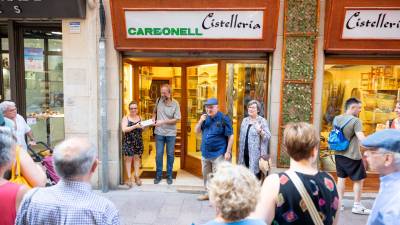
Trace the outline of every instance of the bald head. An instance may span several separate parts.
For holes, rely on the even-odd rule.
[[[54,165],[58,175],[64,179],[69,180],[78,180],[83,177],[89,174],[95,160],[97,152],[95,148],[87,139],[79,138],[71,138],[64,141],[57,145],[54,151],[53,158],[54,156]]]

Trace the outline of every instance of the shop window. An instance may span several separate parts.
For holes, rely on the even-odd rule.
[[[247,108],[247,104],[252,100],[258,100],[261,105],[260,115],[264,117],[265,97],[267,82],[267,64],[243,64],[237,63],[233,64],[227,63],[226,83],[227,113],[232,117],[234,136],[234,142],[232,150],[233,161],[236,161],[236,154],[239,143],[240,125],[244,117],[248,117]]]
[[[8,34],[6,26],[0,26],[0,101],[12,99],[11,98],[10,78],[9,55]]]
[[[63,62],[61,50],[62,46],[61,33],[58,31],[48,30],[24,29],[24,37],[23,41],[24,49],[24,64],[25,78],[26,110],[27,120],[37,140],[41,141],[53,146],[64,139],[64,117],[63,72]]]
[[[351,97],[356,97],[362,101],[362,110],[359,117],[363,125],[363,131],[365,135],[369,135],[379,130],[384,129],[388,120],[396,118],[397,114],[393,112],[400,93],[400,65],[349,65],[336,64],[332,65],[325,65],[322,106],[321,135],[321,165],[324,170],[335,170],[335,165],[333,160],[332,153],[328,150],[327,139],[329,132],[332,127],[332,122],[335,116],[344,113],[344,102]]]

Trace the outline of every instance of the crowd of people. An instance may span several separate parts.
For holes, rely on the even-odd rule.
[[[205,103],[205,114],[201,115],[195,127],[196,132],[202,135],[201,147],[203,180],[206,192],[198,196],[198,200],[209,200],[216,210],[216,218],[205,225],[228,225],[298,224],[333,225],[338,224],[339,213],[345,208],[342,203],[347,176],[353,181],[354,199],[352,213],[369,215],[368,225],[396,224],[400,217],[400,195],[397,190],[400,186],[400,130],[397,129],[399,118],[387,122],[387,128],[366,137],[362,131],[362,121],[358,118],[362,102],[355,98],[347,99],[344,108],[344,114],[335,117],[333,124],[341,128],[349,144],[346,150],[335,152],[335,160],[338,179],[337,184],[331,174],[318,170],[319,147],[320,137],[313,125],[303,122],[285,124],[282,146],[290,157],[290,166],[288,170],[267,176],[267,170],[263,165],[269,161],[269,142],[271,135],[266,118],[260,117],[261,105],[257,100],[250,100],[247,105],[247,115],[241,122],[239,140],[237,165],[232,164],[233,131],[231,118],[219,111],[218,100],[210,97]],[[79,138],[66,139],[55,147],[53,154],[53,162],[56,172],[61,179],[55,186],[45,187],[46,175],[42,169],[34,163],[26,150],[25,135],[31,140],[30,145],[34,145],[35,140],[29,127],[20,120],[13,102],[2,102],[0,108],[0,224],[121,224],[118,211],[111,201],[92,192],[90,181],[98,166],[97,149],[87,139]],[[161,88],[161,97],[157,99],[152,118],[156,144],[156,164],[157,168],[154,183],[158,184],[162,178],[164,147],[167,153],[167,184],[173,184],[172,173],[176,135],[176,123],[181,117],[179,103],[171,97],[171,88],[164,84]],[[138,102],[130,102],[129,113],[122,118],[121,126],[124,136],[122,149],[129,186],[142,184],[139,174],[143,146],[142,133],[145,128],[141,123],[142,119],[138,113]],[[371,210],[361,204],[362,185],[366,175],[363,157],[368,161],[369,166],[381,175],[380,191]],[[26,179],[26,186],[14,181],[16,171]],[[400,101],[395,110],[400,117]],[[130,174],[132,163],[134,164],[134,175]],[[360,145],[367,149],[362,155]]]

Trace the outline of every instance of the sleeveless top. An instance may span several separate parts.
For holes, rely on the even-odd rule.
[[[338,209],[339,199],[335,183],[332,177],[327,172],[319,172],[315,175],[309,175],[296,172],[304,185],[323,221],[324,225],[331,225],[333,222]],[[271,225],[283,225],[287,224],[294,225],[312,225],[313,223],[312,219],[305,204],[293,183],[285,173],[279,173],[280,187],[275,213],[275,218]]]
[[[123,152],[125,156],[131,156],[138,155],[142,156],[143,151],[142,128],[139,128],[135,129],[130,132],[124,133],[123,146]],[[141,122],[141,118],[138,119],[140,120],[136,122],[130,121],[127,117],[128,123],[128,127],[136,125],[136,124]]]
[[[8,182],[0,186],[0,200],[1,198],[0,210],[1,214],[0,219],[0,224],[3,225],[12,225],[15,223],[16,215],[16,200],[17,194],[20,188],[20,185],[14,183]]]

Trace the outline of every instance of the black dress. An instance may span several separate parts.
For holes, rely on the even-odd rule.
[[[135,129],[130,132],[124,133],[123,146],[123,154],[126,156],[140,155],[141,156],[143,152],[143,151],[142,128],[139,128]],[[127,118],[128,122],[128,127],[133,126],[140,122],[141,120],[135,123],[131,121]]]
[[[275,218],[271,225],[312,225],[314,224],[306,206],[295,186],[288,176],[284,173],[279,173],[280,185],[280,190],[278,196],[278,201],[275,212]],[[339,199],[337,190],[333,179],[326,172],[319,172],[315,175],[309,175],[296,172],[303,183],[315,206],[323,221],[324,225],[331,225],[333,222],[338,209]]]

